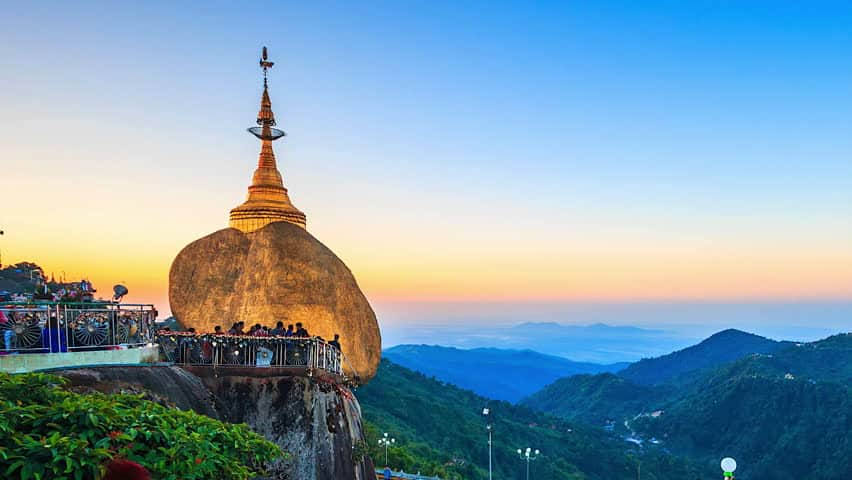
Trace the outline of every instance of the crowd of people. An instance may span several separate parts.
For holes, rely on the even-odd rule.
[[[159,335],[166,352],[171,352],[170,342],[178,347],[173,354],[175,363],[204,364],[226,364],[266,366],[306,366],[314,364],[320,368],[332,367],[339,368],[341,349],[339,334],[335,334],[333,340],[327,341],[319,336],[312,336],[301,322],[285,326],[280,320],[274,328],[257,323],[245,330],[245,322],[234,322],[226,332],[219,326],[215,326],[213,332],[200,333],[194,328],[173,332],[168,327],[159,331]],[[248,337],[253,337],[263,341],[257,343],[244,341]]]
[[[246,331],[244,321],[234,322],[226,332],[222,332],[222,327],[218,325],[214,327],[213,334],[220,335],[263,337],[289,337],[306,339],[309,338],[315,338],[320,341],[325,342],[339,350],[341,349],[340,342],[340,334],[335,334],[333,340],[327,341],[319,336],[312,337],[308,331],[301,322],[290,324],[285,327],[283,321],[278,321],[275,327],[273,328],[257,323],[253,325]],[[197,333],[195,328],[190,328],[186,331],[193,334]]]
[[[41,278],[37,278],[32,296],[32,300],[41,301],[66,302],[90,302],[94,300],[94,295],[97,291],[91,282],[86,279],[82,279],[78,282],[65,283],[53,282],[51,283]]]

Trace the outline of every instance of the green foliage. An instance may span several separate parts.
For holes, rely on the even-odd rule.
[[[424,474],[450,480],[461,480],[467,478],[475,478],[471,474],[475,467],[471,465],[461,465],[453,462],[452,456],[432,447],[425,443],[409,439],[388,448],[388,464],[395,470],[403,469],[407,472],[412,473],[420,472]],[[368,441],[364,443],[377,468],[383,469],[385,462],[385,448],[379,446],[378,439],[382,437],[384,430],[364,419],[365,435]]]
[[[847,478],[852,469],[852,335],[841,334],[816,342],[800,344],[786,344],[785,348],[770,354],[754,354],[712,369],[693,369],[693,373],[672,378],[665,383],[652,386],[642,386],[617,377],[605,375],[573,377],[559,380],[528,399],[526,404],[567,418],[598,421],[603,417],[613,418],[618,426],[625,419],[631,428],[644,437],[661,439],[665,448],[696,458],[706,476],[718,473],[718,462],[722,455],[734,456],[740,463],[738,478],[771,478],[777,480],[823,480]],[[659,409],[664,413],[658,417],[640,414]]]
[[[0,270],[0,291],[8,291],[11,293],[32,293],[36,285],[31,276],[30,272],[35,270],[41,272],[42,268],[35,263],[27,262],[21,262],[14,265],[7,265]]]
[[[637,462],[642,461],[642,478],[647,480],[694,479],[694,469],[679,459],[653,448],[638,452],[633,445],[599,430],[576,424],[504,402],[490,401],[471,392],[429,378],[383,359],[376,377],[368,385],[359,389],[358,396],[367,425],[367,437],[372,457],[379,467],[384,461],[384,449],[379,449],[377,441],[381,433],[389,431],[398,441],[389,451],[389,461],[391,468],[454,479],[482,480],[487,478],[488,447],[485,423],[481,415],[482,408],[489,405],[493,413],[493,431],[494,477],[504,479],[524,479],[524,463],[517,457],[516,449],[529,447],[542,449],[543,456],[531,464],[532,477],[577,480],[635,480]]]
[[[613,421],[616,427],[621,426],[623,420],[630,418],[641,412],[648,412],[668,394],[673,392],[666,388],[639,385],[616,375],[607,373],[596,375],[577,375],[560,379],[524,400],[523,404],[534,409],[550,413],[568,419],[577,420],[593,425],[602,426],[609,421]]]
[[[368,446],[367,442],[360,440],[353,444],[353,449],[351,457],[353,463],[361,463],[364,459],[364,458],[370,454],[370,450]]]
[[[213,478],[232,479],[249,479],[261,472],[263,463],[283,456],[283,452],[275,445],[249,430],[247,426],[227,424],[193,412],[170,409],[133,395],[79,394],[64,390],[65,380],[59,377],[37,373],[14,375],[0,373],[0,474],[1,478],[42,479],[96,479],[103,475],[105,463],[114,458],[126,458],[145,466],[155,478],[164,480]]]
[[[750,475],[781,480],[815,480],[847,478],[852,469],[852,335],[842,334],[821,341],[793,346],[770,355],[754,355],[705,374],[686,388],[687,394],[667,405],[665,414],[658,419],[642,418],[634,426],[647,434],[667,438],[669,446],[703,459],[708,466],[717,463],[720,451],[741,461],[743,477]]]

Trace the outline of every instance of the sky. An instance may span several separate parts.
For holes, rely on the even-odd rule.
[[[7,3],[0,14],[0,226],[3,263],[31,260],[70,280],[86,275],[104,292],[117,282],[129,286],[128,301],[154,303],[167,314],[168,269],[181,247],[227,225],[228,211],[243,201],[260,146],[244,129],[254,124],[261,90],[258,51],[265,44],[275,65],[270,74],[270,92],[279,127],[289,134],[274,146],[293,203],[308,215],[308,230],[346,261],[387,327],[446,320],[448,309],[461,304],[493,312],[509,304],[516,320],[553,311],[552,305],[716,304],[845,305],[848,312],[825,324],[840,329],[852,315],[852,63],[852,6],[848,2],[720,1],[482,2],[74,2]],[[656,316],[633,316],[620,322],[653,323]]]

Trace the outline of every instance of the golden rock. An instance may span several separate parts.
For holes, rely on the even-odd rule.
[[[349,269],[334,253],[304,229],[288,222],[273,222],[249,234],[229,227],[192,242],[179,253],[171,266],[169,288],[170,305],[173,313],[186,327],[194,327],[201,332],[210,332],[218,324],[226,330],[235,322],[245,320],[247,327],[256,323],[272,326],[280,320],[286,325],[301,322],[311,334],[331,339],[335,333],[340,334],[341,349],[349,364],[344,365],[349,375],[357,374],[364,383],[375,374],[381,356],[381,337],[375,314]]]

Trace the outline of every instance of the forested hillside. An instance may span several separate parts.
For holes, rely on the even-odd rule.
[[[560,379],[524,400],[523,404],[531,408],[553,414],[565,418],[600,426],[610,422],[620,425],[623,420],[642,412],[649,412],[672,392],[670,388],[639,385],[612,373],[594,375],[577,375]]]
[[[695,458],[706,470],[717,464],[720,457],[726,455],[735,456],[741,463],[738,478],[770,478],[774,480],[830,480],[847,478],[852,469],[852,335],[841,334],[816,342],[790,345],[771,354],[754,354],[695,375],[652,386],[644,386],[607,375],[575,377],[558,381],[528,399],[526,404],[564,417],[598,421],[602,416],[617,419],[617,425],[626,420],[629,429],[639,438],[660,440],[666,449]]]
[[[438,473],[442,478],[487,479],[487,446],[485,424],[481,414],[483,407],[490,406],[494,419],[494,478],[523,479],[525,466],[514,450],[529,447],[542,449],[542,457],[533,463],[534,478],[583,480],[635,480],[638,461],[642,463],[642,478],[648,480],[696,478],[697,472],[683,461],[652,447],[640,451],[634,445],[598,429],[586,427],[504,402],[490,401],[469,391],[443,383],[383,359],[376,377],[366,386],[359,389],[356,394],[362,406],[365,420],[373,425],[368,443],[377,463],[383,463],[383,453],[375,446],[379,433],[388,432],[399,442],[390,452],[391,467],[432,475]]]

